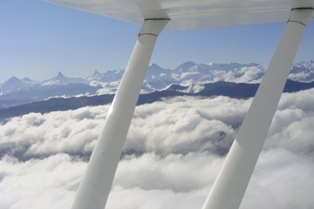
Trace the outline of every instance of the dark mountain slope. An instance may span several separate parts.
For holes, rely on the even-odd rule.
[[[163,98],[168,98],[178,96],[200,96],[205,97],[220,96],[227,96],[232,98],[245,99],[254,96],[258,88],[259,84],[234,83],[224,82],[219,82],[215,83],[204,84],[204,89],[197,93],[184,93],[183,91],[187,89],[187,87],[183,87],[179,85],[172,85],[167,89],[163,91],[158,91],[148,94],[139,95],[138,105],[159,101]],[[114,95],[103,95],[99,96],[94,96],[88,97],[86,96],[74,98],[55,98],[40,102],[36,102],[32,103],[8,108],[4,109],[0,109],[0,120],[4,120],[11,117],[23,115],[31,112],[42,113],[46,113],[54,111],[60,111],[64,110],[75,109],[86,106],[94,106],[108,104],[112,102]],[[310,83],[304,83],[288,80],[284,88],[284,92],[296,92],[302,90],[309,89],[314,87],[314,82]]]

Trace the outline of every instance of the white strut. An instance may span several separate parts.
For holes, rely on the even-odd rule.
[[[270,63],[265,75],[241,127],[233,144],[228,154],[221,170],[202,208],[203,209],[234,209],[239,208],[243,197],[252,174],[266,137],[278,104],[281,95],[292,65],[300,41],[307,22],[311,16],[313,8],[305,8],[293,9],[285,30],[283,35]]]
[[[115,173],[120,157],[133,114],[145,76],[146,72],[153,50],[157,38],[159,34],[170,20],[161,18],[159,19],[148,19],[144,21],[142,28],[123,77],[112,104],[108,113],[103,131],[99,138],[91,156],[85,175],[76,194],[72,209],[102,209],[105,207]]]

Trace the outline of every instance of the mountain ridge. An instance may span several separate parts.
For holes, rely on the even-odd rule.
[[[70,97],[85,96],[108,94],[114,94],[118,87],[124,71],[122,68],[117,70],[109,71],[102,73],[96,70],[90,77],[78,78],[67,77],[60,71],[53,77],[42,82],[34,81],[29,78],[18,79],[15,75],[0,85],[0,108],[7,108],[13,106],[60,97],[66,98]],[[177,84],[183,86],[189,86],[189,92],[195,92],[201,90],[200,84],[224,81],[238,83],[259,83],[267,67],[254,63],[245,64],[237,63],[219,64],[221,63],[210,63],[206,64],[187,61],[173,69],[165,68],[153,63],[148,67],[145,79],[142,87],[141,94],[150,93],[168,88],[171,84]],[[288,79],[304,82],[310,82],[314,81],[314,61],[302,61],[294,64]]]
[[[137,105],[159,101],[165,98],[180,96],[198,96],[202,97],[223,96],[240,99],[246,99],[254,96],[258,88],[259,84],[238,83],[234,83],[222,81],[218,81],[220,82],[203,84],[203,88],[197,92],[188,92],[189,87],[175,84],[170,85],[167,89],[146,94],[141,94],[138,101]],[[108,104],[112,102],[114,95],[112,94],[104,94],[106,95],[92,96],[87,96],[67,98],[54,98],[44,101],[30,103],[4,109],[0,109],[0,121],[4,121],[9,118],[26,114],[31,112],[44,114],[49,112],[75,109],[86,106],[95,106]],[[295,92],[312,88],[314,87],[314,82],[309,83],[305,83],[288,80],[284,88],[284,92]]]

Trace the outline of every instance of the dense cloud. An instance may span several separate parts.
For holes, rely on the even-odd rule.
[[[236,68],[235,70],[228,71],[214,70],[213,73],[214,82],[221,81],[225,81],[239,83],[259,83],[261,80],[262,76],[265,72],[265,69],[264,69],[257,65],[258,66],[249,66],[240,68]]]
[[[14,158],[6,156],[0,162],[0,170],[1,168],[0,177],[1,181],[0,186],[0,208],[6,209],[13,208],[31,208],[35,209],[50,208],[66,208],[70,205],[73,198],[74,190],[78,187],[79,181],[86,167],[86,163],[78,161],[65,154],[58,154],[42,159],[34,159],[24,162],[20,162]]]
[[[136,110],[125,146],[122,158],[118,167],[111,194],[106,209],[144,209],[201,208],[210,189],[252,100],[241,100],[224,97],[205,98],[187,97],[177,97],[159,102],[138,106]],[[30,114],[14,118],[0,126],[0,153],[2,158],[0,162],[0,208],[20,209],[25,208],[69,208],[87,164],[86,157],[90,154],[104,123],[109,106],[99,106],[97,107],[86,107],[75,110],[42,114]],[[263,150],[240,209],[259,209],[265,208],[276,209],[313,208],[314,177],[314,89],[283,95]]]

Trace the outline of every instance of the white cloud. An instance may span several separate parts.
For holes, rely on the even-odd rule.
[[[239,69],[237,68],[233,70],[228,71],[214,70],[213,71],[213,82],[222,81],[232,82],[239,83],[259,83],[261,80],[262,76],[265,72],[265,69],[258,66],[252,66],[248,67],[244,67]]]
[[[203,190],[195,190],[185,193],[177,193],[170,190],[144,190],[139,188],[125,189],[121,187],[115,186],[109,197],[106,209],[119,209],[123,208],[134,209],[161,209],[159,208],[168,209],[178,208],[182,209],[201,208],[205,197],[204,193],[207,193]]]
[[[118,168],[114,183],[114,185],[118,185],[126,189],[135,188],[139,187],[144,190],[170,190],[176,192],[188,192],[193,190],[197,190],[212,184],[219,170],[223,160],[224,159],[205,152],[202,153],[189,153],[185,155],[177,154],[172,154],[162,157],[153,153],[149,153],[139,156],[140,157],[131,156],[121,161]]]
[[[138,208],[142,209],[179,208],[201,208],[224,159],[224,155],[236,133],[252,100],[242,100],[218,97],[204,99],[193,97],[178,97],[137,107],[125,146],[124,155],[118,167],[113,189],[108,201],[107,209],[123,208],[128,209]],[[0,161],[0,208],[20,209],[25,208],[69,208],[76,189],[86,167],[86,162],[79,158],[90,153],[102,128],[109,106],[99,106],[97,107],[86,107],[75,110],[52,112],[44,115],[31,113],[22,117],[17,117],[0,126],[0,152],[3,157]],[[313,89],[300,92],[283,95],[269,134],[242,204],[241,209],[256,208],[284,209],[301,208],[313,208],[314,202],[312,195],[314,191],[314,138],[314,107],[312,103],[314,95]]]
[[[68,208],[72,201],[74,192],[77,188],[86,165],[84,163],[77,161],[69,156],[64,154],[58,154],[44,159],[34,159],[24,162],[20,162],[16,159],[7,156],[1,159],[0,164],[1,169],[0,196],[0,208],[34,208],[38,209],[43,208]]]
[[[273,120],[272,126],[269,133],[268,140],[266,141],[265,148],[284,148],[294,153],[310,156],[314,159],[314,137],[313,139],[314,131],[313,129],[314,125],[314,108],[313,104],[314,98],[314,88],[309,90],[303,91],[296,93],[284,94],[279,105],[279,109],[276,114]]]
[[[44,156],[61,152],[72,154],[83,154],[90,153],[95,142],[102,128],[104,119],[108,110],[108,106],[102,106],[98,107],[86,107],[76,110],[52,112],[47,114],[32,113],[19,117],[12,118],[10,121],[0,127],[0,135],[1,139],[0,144],[2,153],[12,154],[21,158],[26,158],[38,156]]]
[[[243,203],[243,208],[253,208],[256,204],[258,209],[263,207],[270,208],[282,209],[305,208],[312,208],[314,205],[312,195],[314,191],[314,181],[312,177],[314,173],[313,159],[309,159],[299,155],[294,154],[289,151],[282,148],[278,148],[262,152],[253,176]],[[260,202],[260,207],[255,203]],[[254,201],[255,198],[258,202]]]
[[[290,73],[288,79],[289,79],[302,82],[313,82],[313,71],[311,70],[307,70],[309,71],[305,71]]]

